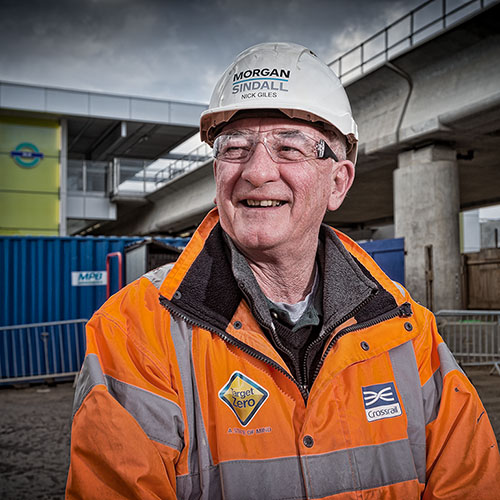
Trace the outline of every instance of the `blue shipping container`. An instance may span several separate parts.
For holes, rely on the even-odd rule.
[[[0,238],[0,292],[2,299],[0,303],[0,326],[36,323],[84,318],[88,319],[106,300],[106,281],[100,273],[106,272],[106,255],[112,252],[123,252],[126,246],[144,239],[140,237],[69,237],[5,236]],[[109,279],[112,293],[118,291],[118,274],[117,259],[112,259]],[[157,238],[162,242],[176,246],[184,246],[188,239],[174,238]]]
[[[35,323],[86,318],[90,318],[106,299],[106,284],[99,284],[97,277],[86,273],[100,273],[106,271],[106,255],[112,252],[123,252],[126,246],[144,239],[139,237],[36,237],[6,236],[0,238],[0,291],[2,299],[0,303],[0,326]],[[404,285],[404,238],[366,242],[361,245],[393,280]],[[118,278],[117,259],[112,259],[109,279],[112,293],[118,291]],[[175,238],[159,238],[162,242],[177,246],[185,246],[187,239]],[[79,283],[77,273],[84,273]],[[85,274],[89,279],[85,283]]]
[[[362,243],[360,245],[375,261],[384,272],[393,280],[404,286],[405,282],[404,261],[404,238],[396,238],[394,239],[378,240]]]

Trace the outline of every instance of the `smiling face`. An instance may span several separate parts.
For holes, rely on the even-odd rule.
[[[251,258],[262,252],[272,252],[279,256],[299,253],[317,246],[319,227],[327,209],[334,210],[340,206],[354,178],[354,165],[346,159],[335,163],[332,159],[307,161],[296,163],[277,163],[273,161],[263,143],[258,143],[251,158],[243,163],[233,163],[216,160],[214,164],[216,187],[216,198],[222,227],[244,254]],[[322,139],[329,142],[327,137],[318,129],[307,123],[285,118],[244,118],[230,123],[223,129],[223,133],[243,129],[256,133],[279,129],[298,130],[318,140]]]

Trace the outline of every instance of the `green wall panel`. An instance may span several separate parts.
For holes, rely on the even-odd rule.
[[[37,234],[32,231],[39,229],[49,230],[58,229],[59,215],[59,199],[57,195],[47,194],[41,194],[25,192],[7,192],[0,193],[0,229],[27,229],[31,231],[27,234]]]
[[[28,119],[13,117],[0,117],[0,234],[58,235],[59,229],[60,148],[60,128],[58,122],[45,120]],[[43,158],[20,156],[12,156],[12,150],[21,152],[28,151],[43,154]]]
[[[60,144],[59,123],[55,121],[28,119],[9,117],[0,117],[0,152],[9,153],[13,150],[21,143],[26,142],[35,144],[44,155],[59,158]]]
[[[17,165],[10,156],[4,153],[0,153],[0,190],[32,191],[53,193],[58,194],[60,181],[59,178],[59,160],[56,158],[44,157],[37,166],[30,168],[24,168]]]

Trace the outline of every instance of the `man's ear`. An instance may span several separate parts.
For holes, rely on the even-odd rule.
[[[354,164],[349,160],[341,160],[338,164],[332,175],[333,175],[332,188],[328,204],[328,210],[333,211],[339,208],[344,200],[354,180],[355,172]]]

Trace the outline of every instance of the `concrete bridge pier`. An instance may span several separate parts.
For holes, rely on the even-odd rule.
[[[406,252],[405,267],[406,287],[415,299],[436,311],[443,309],[461,309],[460,272],[459,209],[459,175],[455,149],[445,145],[433,144],[422,148],[403,152],[398,155],[398,167],[394,172],[394,199],[395,237],[405,237],[405,248]]]

